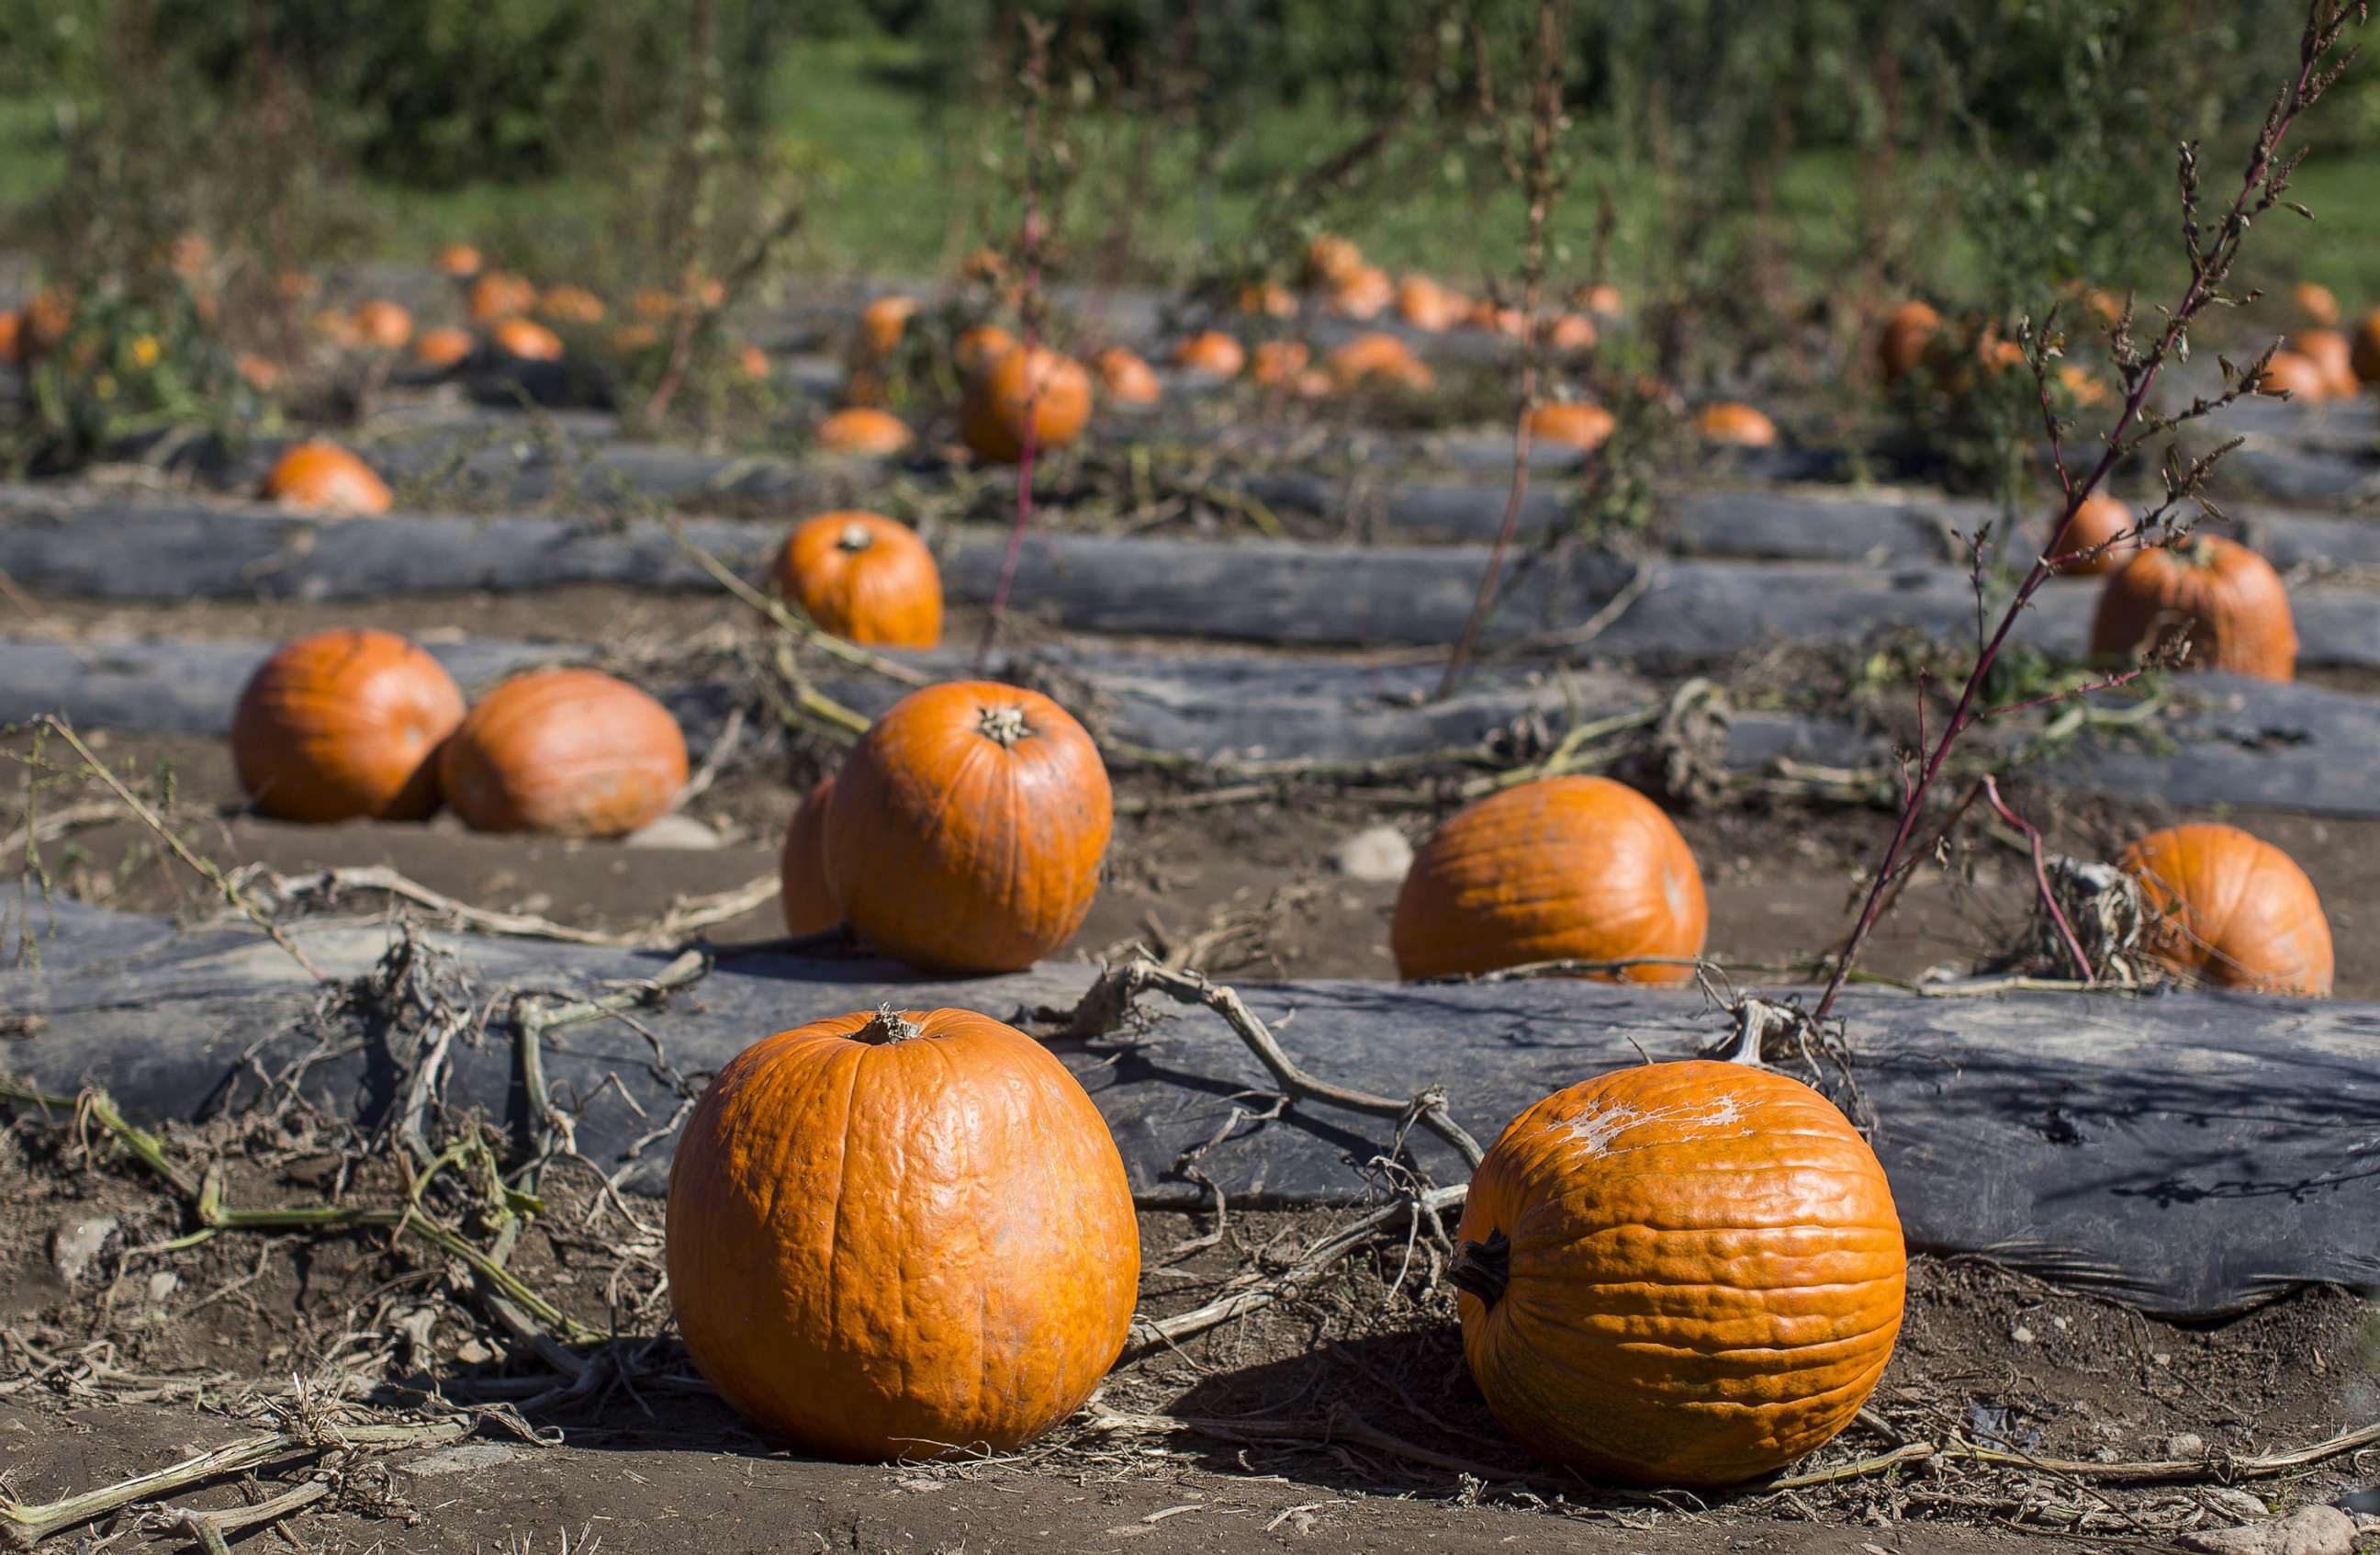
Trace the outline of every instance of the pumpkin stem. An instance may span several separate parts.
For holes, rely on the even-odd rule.
[[[838,549],[848,552],[858,552],[870,548],[873,543],[873,535],[864,524],[854,522],[844,527],[840,532],[836,541]]]
[[[986,708],[981,713],[978,725],[980,734],[1005,748],[1012,748],[1030,733],[1022,708],[1012,706]]]
[[[1470,1294],[1492,1309],[1505,1293],[1510,1278],[1510,1240],[1502,1231],[1495,1230],[1484,1243],[1463,1241],[1449,1270],[1448,1280],[1458,1289]]]
[[[890,1045],[918,1039],[923,1035],[922,1029],[886,1002],[881,1004],[865,1026],[853,1034],[855,1039],[874,1044]]]

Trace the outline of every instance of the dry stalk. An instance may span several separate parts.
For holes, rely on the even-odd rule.
[[[313,900],[333,905],[343,893],[381,893],[405,901],[468,929],[492,934],[606,947],[651,948],[679,945],[693,932],[733,919],[768,901],[780,888],[778,877],[768,874],[725,893],[678,899],[657,919],[643,929],[616,932],[574,928],[537,915],[483,909],[437,892],[384,865],[338,867],[295,878],[257,864],[234,873],[235,882],[255,893],[263,905],[273,910]]]

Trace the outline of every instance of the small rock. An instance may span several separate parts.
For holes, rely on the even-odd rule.
[[[483,1364],[494,1358],[494,1352],[476,1338],[468,1338],[458,1346],[455,1355],[457,1360],[466,1365],[477,1365]]]
[[[2223,1530],[2185,1534],[2177,1542],[2180,1549],[2207,1555],[2352,1555],[2357,1531],[2354,1519],[2333,1506],[2312,1506],[2287,1517]]]
[[[2271,1510],[2263,1498],[2252,1492],[2231,1486],[2216,1486],[2197,1491],[2199,1500],[2211,1511],[2220,1515],[2241,1522],[2257,1522],[2270,1517]]]
[[[525,1449],[511,1444],[495,1442],[467,1442],[428,1453],[401,1465],[402,1471],[422,1478],[492,1468],[525,1455]]]
[[[152,1273],[146,1283],[146,1299],[151,1307],[160,1306],[179,1287],[181,1282],[177,1273],[169,1270],[161,1270]]]
[[[2154,1364],[2159,1367],[2169,1367],[2171,1357],[2168,1353],[2154,1353],[2151,1357]]]
[[[639,831],[628,834],[622,840],[625,846],[636,848],[690,850],[713,850],[721,846],[721,839],[716,832],[691,817],[681,814],[670,814],[662,817]]]
[[[2165,1443],[2165,1454],[2170,1460],[2199,1460],[2204,1458],[2206,1447],[2204,1438],[2196,1432],[2180,1432],[2168,1437]]]
[[[1413,862],[1413,848],[1402,833],[1392,826],[1381,825],[1360,832],[1342,842],[1333,857],[1338,871],[1354,880],[1376,882],[1402,881]]]
[[[119,1229],[119,1221],[114,1216],[91,1216],[62,1222],[53,1235],[52,1258],[62,1279],[70,1285],[80,1281],[107,1242]]]
[[[2022,1345],[2028,1345],[2034,1342],[2035,1337],[2032,1330],[2027,1326],[2021,1324],[2010,1330],[2010,1338],[2013,1342]]]

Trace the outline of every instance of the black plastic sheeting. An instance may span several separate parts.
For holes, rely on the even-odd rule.
[[[2069,996],[1949,1001],[1857,994],[1846,1002],[1859,1082],[1878,1122],[1874,1137],[1914,1249],[1985,1255],[2023,1270],[2179,1318],[2223,1316],[2309,1282],[2380,1286],[2380,1007],[2197,993],[2133,1000]],[[249,1050],[271,1070],[313,1045],[305,1028],[321,990],[280,951],[246,928],[178,932],[167,924],[65,902],[27,906],[18,928],[39,936],[38,959],[0,973],[0,1007],[46,1018],[9,1051],[11,1071],[51,1090],[103,1085],[137,1121],[200,1117],[252,1091]],[[1443,1083],[1457,1118],[1484,1142],[1543,1093],[1621,1064],[1690,1055],[1714,1039],[1718,1022],[1695,995],[1570,982],[1420,986],[1316,981],[1241,990],[1294,1057],[1318,1074],[1391,1096]],[[751,956],[722,961],[690,994],[640,1015],[681,1070],[700,1075],[776,1029],[888,1001],[912,1008],[957,1003],[1006,1018],[1038,1005],[1070,1005],[1091,974],[1077,966],[960,982],[911,979],[891,965]],[[1207,1140],[1267,1077],[1215,1016],[1186,1010],[1138,1041],[1055,1044],[1109,1121],[1143,1204],[1194,1208],[1205,1191],[1174,1172],[1182,1152]],[[673,1140],[625,1152],[677,1105],[638,1033],[608,1021],[555,1034],[543,1063],[556,1101],[575,1109],[581,1152],[646,1193],[664,1184]],[[1354,1115],[1301,1104],[1275,1123],[1245,1125],[1198,1163],[1235,1203],[1267,1205],[1358,1204],[1378,1191],[1367,1170],[1389,1131]],[[658,971],[658,954],[431,935],[460,959],[488,1008],[511,987],[583,990]],[[382,1029],[310,1067],[304,1085],[316,1102],[371,1124],[388,1113],[407,1060]],[[483,1040],[453,1050],[449,1102],[523,1124],[516,1055],[501,1014]],[[296,927],[298,942],[333,977],[363,974],[393,939],[387,925],[324,920]],[[1460,1180],[1459,1160],[1416,1130],[1418,1163],[1443,1181]]]

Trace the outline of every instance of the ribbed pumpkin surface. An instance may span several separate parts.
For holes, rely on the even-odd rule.
[[[1036,446],[1044,451],[1069,444],[1082,433],[1091,410],[1089,377],[1079,362],[1037,346],[1028,352],[1020,346],[989,361],[970,381],[961,405],[961,430],[967,445],[985,458],[1013,462],[1021,456],[1028,410]]]
[[[346,630],[312,635],[284,645],[252,675],[235,707],[231,746],[242,787],[261,813],[290,820],[328,824],[358,817],[416,820],[432,814],[439,803],[437,759],[441,745],[465,716],[464,696],[443,665],[406,638],[380,631]]]
[[[820,514],[797,527],[780,552],[775,567],[777,588],[824,629],[854,643],[927,650],[940,643],[944,600],[937,564],[924,542],[905,526],[877,514],[852,510]]]
[[[2144,548],[2108,579],[2095,617],[2091,649],[2097,654],[2121,656],[2142,651],[2183,628],[2189,631],[2192,646],[2185,667],[2219,670],[2275,681],[2293,680],[2298,645],[2286,589],[2277,574],[2260,555],[2226,538],[2201,535],[2177,546]]]
[[[1705,944],[1708,916],[1702,881],[1691,850],[1666,814],[1636,792],[1607,778],[1572,776],[1537,779],[1478,801],[1445,821],[1419,850],[1398,896],[1390,942],[1401,976],[1408,979],[1463,975],[1556,959],[1607,960],[1700,955]],[[1691,976],[1690,967],[1645,966],[1622,973],[1625,981],[1674,982]]]
[[[877,1015],[847,1014],[766,1039],[728,1062],[698,1104],[677,1144],[669,1193],[666,1245],[672,1302],[686,1345],[701,1372],[739,1414],[810,1452],[849,1460],[932,1456],[945,1447],[1012,1449],[1068,1416],[1089,1395],[1121,1352],[1135,1305],[1139,1260],[1136,1225],[1125,1171],[1105,1124],[1074,1076],[1039,1044],[989,1016],[950,1009],[903,1015],[916,1036]]]
[[[1900,1323],[1905,1294],[1906,1248],[1888,1185],[1870,1148],[1829,1102],[1797,1081],[1750,1066],[1694,1061],[1645,1065],[1607,1075],[1545,1098],[1509,1127],[1476,1172],[1457,1234],[1465,1257],[1503,1276],[1492,1302],[1474,1294],[1472,1275],[1457,1273],[1466,1360],[1497,1416],[1529,1451],[1601,1477],[1679,1486],[1727,1485],[1776,1470],[1830,1439],[1852,1419],[1885,1369]]]
[[[610,837],[638,830],[666,813],[687,780],[687,759],[683,735],[671,713],[650,695],[612,677],[589,670],[562,669],[516,674],[483,698],[448,741],[440,761],[441,780],[449,804],[473,828],[494,832],[537,831],[566,835]]]
[[[781,853],[781,907],[788,934],[799,937],[826,932],[843,922],[843,913],[825,877],[824,848],[826,826],[833,779],[828,776],[811,788],[790,821]]]
[[[2168,828],[2143,838],[2127,850],[2119,866],[2143,881],[2145,903],[2164,918],[2149,941],[2152,955],[2173,970],[2205,981],[2265,992],[2328,996],[2333,984],[2334,953],[2331,932],[2314,887],[2298,864],[2280,849],[2238,828],[2216,822]]]

